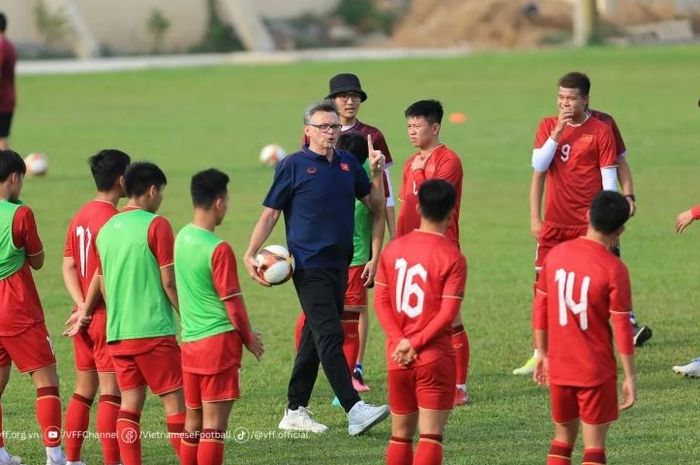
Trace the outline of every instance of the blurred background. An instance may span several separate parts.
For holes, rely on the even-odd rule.
[[[513,49],[599,43],[694,42],[700,33],[700,0],[319,0],[73,0],[2,0],[2,10],[12,19],[9,33],[22,58],[86,58],[162,54],[189,54],[221,52],[291,50],[326,47],[427,48]]]

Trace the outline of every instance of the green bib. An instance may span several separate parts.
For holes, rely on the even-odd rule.
[[[212,256],[217,246],[224,241],[210,231],[189,224],[181,229],[175,241],[175,274],[179,301],[183,342],[190,342],[234,330],[233,326],[230,321],[225,306],[215,288],[213,280]]]
[[[173,308],[162,286],[160,267],[148,244],[148,230],[156,215],[140,209],[120,213],[112,217],[101,229],[96,242],[101,261],[105,290],[105,298],[107,310],[107,342],[123,340],[175,335],[176,329]]]
[[[26,260],[25,249],[16,247],[13,240],[12,229],[13,222],[17,209],[22,205],[13,203],[3,199],[0,202],[0,279],[4,279],[12,275],[21,269]]]
[[[353,241],[353,257],[350,266],[365,265],[369,260],[371,252],[372,217],[371,210],[366,207],[361,201],[355,200],[354,226]],[[362,165],[366,172],[370,175],[369,170],[369,162],[367,161]]]

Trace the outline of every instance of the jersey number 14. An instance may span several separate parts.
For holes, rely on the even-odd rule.
[[[568,321],[568,309],[575,315],[579,315],[580,328],[585,331],[588,327],[587,311],[588,301],[588,292],[590,284],[590,276],[584,276],[581,285],[581,291],[578,304],[573,299],[573,295],[574,285],[576,277],[574,272],[567,272],[563,269],[557,269],[555,273],[555,279],[558,286],[559,322],[561,326],[566,326]]]

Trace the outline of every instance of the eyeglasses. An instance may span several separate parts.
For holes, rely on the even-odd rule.
[[[343,92],[345,93],[340,93],[335,95],[334,98],[340,99],[342,101],[347,101],[351,99],[355,101],[361,101],[362,99],[362,95],[356,92]]]
[[[316,124],[308,123],[305,125],[314,127],[325,133],[333,131],[338,131],[342,128],[341,124]]]

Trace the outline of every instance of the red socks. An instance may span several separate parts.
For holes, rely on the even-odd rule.
[[[43,435],[43,442],[46,447],[56,447],[61,445],[61,407],[58,387],[54,386],[37,388],[36,411],[36,417]]]
[[[184,412],[180,412],[166,416],[166,424],[170,443],[176,454],[179,457],[181,439],[184,428],[186,413]]]
[[[106,465],[116,465],[121,463],[120,456],[119,445],[116,436],[116,427],[121,401],[121,397],[112,395],[101,395],[99,398],[96,416],[96,427],[99,437],[103,456],[103,460]]]
[[[295,351],[299,352],[298,351],[300,345],[302,332],[306,319],[304,314],[302,310],[299,316],[295,328]]]
[[[573,447],[573,445],[562,442],[554,439],[551,443],[550,448],[547,459],[546,465],[571,465],[571,458]]]
[[[452,327],[452,333],[451,340],[455,355],[456,373],[456,385],[462,385],[467,384],[468,371],[470,355],[470,347],[468,337],[463,325]]]
[[[81,457],[81,451],[83,442],[89,425],[90,415],[90,411],[93,400],[78,394],[74,393],[68,405],[66,413],[65,429],[67,434],[65,443],[66,457],[68,461],[79,461]]]
[[[589,448],[584,449],[582,465],[604,465],[607,463],[605,449]]]
[[[386,461],[387,465],[408,465],[413,463],[413,454],[412,439],[401,438],[392,436],[389,442],[386,453]]]
[[[141,446],[140,436],[141,432],[140,425],[140,413],[122,410],[119,410],[116,426],[117,438],[123,465],[142,465]]]
[[[413,465],[438,465],[442,464],[443,452],[441,435],[421,434],[419,440],[415,453]]]
[[[224,445],[224,438],[225,432],[211,429],[202,429],[197,455],[197,461],[199,464],[216,465],[223,465]]]
[[[341,319],[344,335],[343,352],[347,363],[348,369],[351,374],[354,370],[360,346],[359,331],[359,312],[349,311],[342,311]]]
[[[197,460],[200,437],[200,432],[193,432],[183,431],[182,439],[180,447],[180,465],[198,465],[198,460]]]

